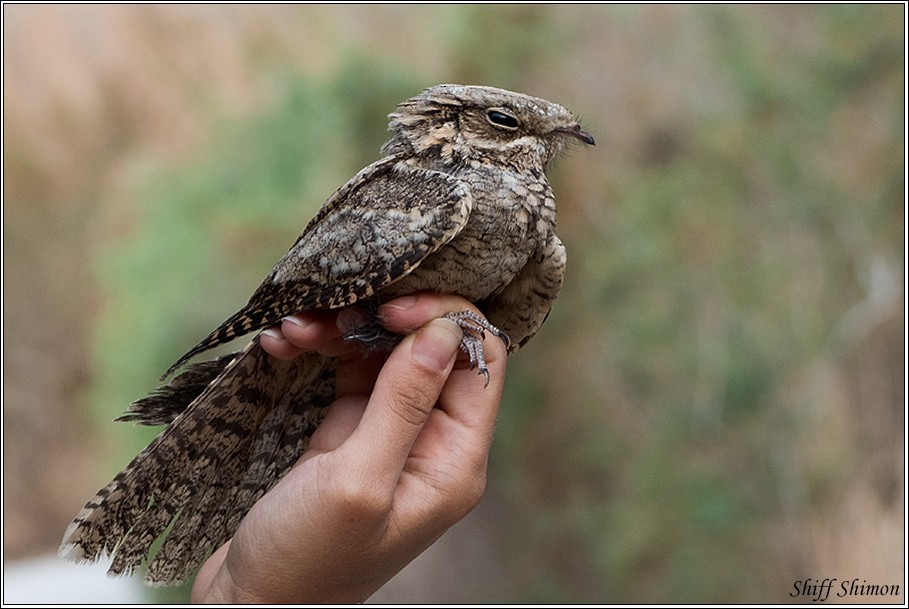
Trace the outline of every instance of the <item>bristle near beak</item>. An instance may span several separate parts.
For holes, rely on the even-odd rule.
[[[582,129],[580,124],[575,123],[574,125],[556,128],[555,131],[561,133],[574,137],[589,145],[595,145],[595,140],[591,133]]]

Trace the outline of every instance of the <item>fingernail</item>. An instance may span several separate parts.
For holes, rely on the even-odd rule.
[[[284,340],[283,334],[277,330],[272,328],[268,328],[261,331],[260,335],[266,335],[273,338],[277,340]]]
[[[437,319],[424,326],[416,335],[411,350],[412,355],[416,361],[431,369],[444,370],[454,357],[462,339],[462,332],[459,326],[450,320],[446,319]]]
[[[380,306],[379,311],[380,315],[383,308],[389,308],[397,310],[406,310],[412,307],[417,301],[417,295],[408,295],[406,296],[400,297],[393,300]]]
[[[310,325],[310,321],[306,320],[295,315],[290,315],[282,319],[283,322],[289,322],[301,328],[304,328]]]

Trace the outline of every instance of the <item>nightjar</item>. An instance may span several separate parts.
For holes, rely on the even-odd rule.
[[[487,318],[460,311],[450,315],[464,330],[462,347],[485,374],[482,346],[484,330],[504,339],[511,354],[533,337],[549,313],[564,278],[565,249],[556,234],[556,202],[543,170],[571,141],[594,145],[594,139],[564,107],[545,100],[490,87],[439,84],[400,104],[390,116],[391,139],[381,148],[382,157],[358,173],[331,196],[243,307],[172,365],[165,378],[200,352],[279,322],[286,316],[308,310],[363,305],[368,309],[394,297],[422,291],[457,294],[477,304]],[[309,352],[287,362],[267,355],[256,336],[239,352],[191,366],[135,404],[119,419],[166,427],[131,463],[89,501],[65,532],[60,554],[75,560],[93,560],[112,552],[111,574],[128,573],[147,559],[152,543],[165,537],[148,568],[147,581],[156,584],[180,583],[234,532],[247,511],[299,458],[333,398],[336,359]],[[377,327],[352,330],[350,339],[373,343],[383,331]]]

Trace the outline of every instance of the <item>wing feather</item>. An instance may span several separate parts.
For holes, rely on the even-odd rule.
[[[376,292],[408,275],[427,257],[452,240],[466,225],[472,206],[472,199],[467,186],[449,174],[412,166],[392,158],[385,158],[364,169],[330,198],[287,253],[275,266],[244,307],[228,319],[177,361],[166,373],[165,378],[193,356],[236,337],[271,325],[292,314],[318,308],[340,308],[373,296]]]

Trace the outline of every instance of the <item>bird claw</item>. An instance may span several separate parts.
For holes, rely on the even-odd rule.
[[[503,341],[507,350],[511,343],[510,339],[507,334],[493,325],[484,317],[470,310],[449,313],[443,316],[453,321],[462,329],[463,334],[460,347],[469,357],[470,369],[478,368],[478,372],[484,376],[484,387],[490,383],[490,375],[484,354],[483,342],[488,332]],[[355,327],[349,328],[343,335],[345,340],[354,341],[364,346],[369,352],[382,351],[390,351],[401,339],[400,335],[391,332],[381,326],[377,319]]]
[[[485,380],[484,387],[488,386],[490,379],[490,374],[484,356],[483,340],[487,331],[502,340],[507,350],[510,345],[510,339],[507,334],[499,329],[482,316],[469,310],[447,313],[444,317],[453,321],[462,329],[463,334],[460,347],[469,357],[471,369],[478,368],[479,373],[483,375]]]

